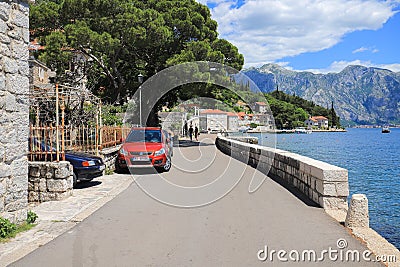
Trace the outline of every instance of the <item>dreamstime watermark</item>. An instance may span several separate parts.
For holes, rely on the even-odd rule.
[[[329,247],[320,251],[312,250],[291,250],[289,251],[281,249],[280,250],[270,249],[266,244],[263,249],[262,249],[257,252],[257,257],[259,261],[267,261],[272,262],[276,261],[283,262],[323,262],[327,261],[338,262],[376,262],[393,263],[398,261],[395,255],[375,255],[369,250],[360,251],[348,249],[348,244],[345,239],[339,238],[336,243],[336,247]]]
[[[190,62],[167,68],[147,79],[140,87],[133,96],[123,122],[132,124],[145,123],[150,118],[152,113],[160,104],[161,99],[172,90],[181,89],[184,85],[192,84],[194,89],[200,84],[206,84],[223,88],[240,97],[243,102],[250,106],[254,100],[254,96],[258,94],[258,101],[263,101],[266,105],[265,115],[270,116],[271,120],[269,124],[274,132],[275,126],[272,113],[265,98],[253,81],[244,74],[228,66],[212,62]],[[218,171],[210,171],[212,165],[219,164],[214,160],[216,152],[199,145],[197,148],[201,154],[200,158],[195,161],[184,156],[179,157],[180,161],[174,163],[177,153],[181,153],[181,149],[174,149],[174,155],[172,159],[172,163],[176,172],[180,172],[187,175],[203,173],[205,178],[211,176],[214,180],[195,186],[183,186],[166,179],[163,175],[159,174],[157,179],[148,179],[137,175],[130,169],[136,183],[145,193],[154,199],[165,204],[177,207],[200,207],[215,202],[229,193],[241,180],[247,167],[245,164],[239,164],[231,159],[226,163],[218,165]],[[261,177],[253,175],[249,185],[249,193],[254,193],[262,184],[267,176]],[[276,147],[276,137],[273,132],[265,141],[264,145],[274,148]],[[183,119],[180,123],[170,124],[170,131],[173,132],[183,126]],[[245,84],[254,94],[243,91]],[[264,167],[264,171],[268,173],[270,166]],[[216,107],[220,107],[221,102]],[[204,106],[199,108],[208,108]]]

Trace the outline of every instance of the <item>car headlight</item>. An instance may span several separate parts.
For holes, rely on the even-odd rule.
[[[157,156],[161,156],[159,155],[165,154],[165,150],[166,149],[162,148],[161,149],[155,152],[154,155]]]
[[[121,155],[126,156],[128,155],[128,153],[125,149],[121,148],[119,152]]]

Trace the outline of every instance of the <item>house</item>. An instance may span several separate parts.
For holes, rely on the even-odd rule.
[[[309,119],[304,122],[308,129],[316,128],[321,129],[325,129],[329,128],[329,122],[327,118],[323,116],[310,116]]]
[[[54,72],[42,62],[33,58],[28,59],[30,75],[29,73],[29,81],[31,93],[34,90],[41,90],[39,89],[49,90],[53,88],[53,83],[52,85],[50,79],[55,77],[55,72]]]
[[[239,127],[239,122],[238,115],[235,113],[231,112],[227,112],[227,118],[228,122],[227,127],[229,131],[238,131]]]
[[[209,130],[207,129],[218,131],[223,131],[228,130],[228,119],[227,112],[222,111],[217,109],[205,109],[207,110],[200,111],[200,130]]]
[[[255,102],[255,104],[254,108],[256,113],[266,113],[267,111],[267,107],[266,103],[262,102]]]
[[[199,126],[200,130],[204,130],[225,131],[238,131],[239,125],[239,119],[237,114],[232,112],[227,112],[216,109],[208,109],[200,111]]]

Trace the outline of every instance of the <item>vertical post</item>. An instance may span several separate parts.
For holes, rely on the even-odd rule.
[[[99,156],[98,138],[99,136],[98,131],[99,133],[99,105],[97,108],[96,117],[96,121],[95,138],[95,147],[96,155]]]
[[[61,129],[61,146],[62,160],[65,161],[65,128],[64,130],[65,124],[65,109],[64,100],[62,96],[61,110],[62,112]]]
[[[99,120],[100,126],[99,137],[99,141],[100,149],[102,149],[103,143],[103,132],[102,115],[102,103],[100,99],[99,108]]]
[[[140,121],[139,119],[140,126],[142,126],[142,99],[141,90],[141,86],[139,86],[139,117]]]
[[[59,116],[59,89],[58,84],[55,85],[56,93],[56,158],[57,162],[58,162],[60,158],[59,151]]]

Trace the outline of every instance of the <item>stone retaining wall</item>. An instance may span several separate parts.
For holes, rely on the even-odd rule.
[[[342,168],[303,156],[285,151],[252,144],[249,144],[219,136],[216,140],[217,147],[223,152],[233,157],[249,164],[279,181],[283,181],[290,185],[295,187],[309,198],[326,210],[339,210],[346,211],[348,206],[347,202],[347,198],[349,194],[348,183],[348,171]]]
[[[29,162],[29,172],[28,199],[30,203],[39,203],[49,201],[64,199],[72,195],[73,189],[73,167],[69,162],[65,161],[59,162]]]
[[[100,153],[103,158],[103,162],[105,163],[106,169],[114,170],[115,168],[115,163],[119,149],[121,148],[121,145],[117,145],[116,147],[108,148],[103,149]]]
[[[29,6],[27,0],[9,0],[7,1],[0,1],[0,216],[8,219],[14,222],[21,222],[26,219],[28,200],[28,164],[26,155],[28,148],[28,139],[29,105],[28,101],[29,85],[28,45],[29,41]]]

